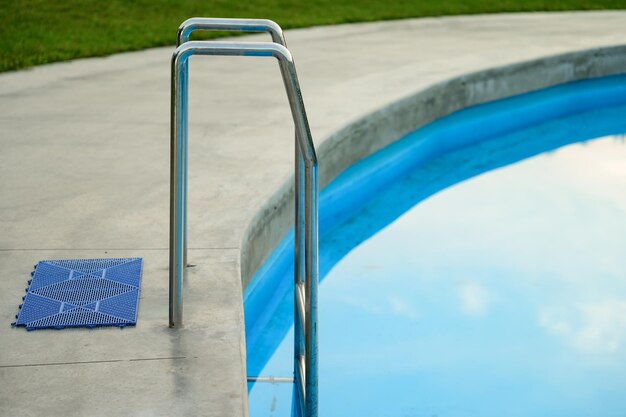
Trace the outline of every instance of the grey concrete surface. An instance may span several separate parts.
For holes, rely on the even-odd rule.
[[[167,329],[167,262],[169,154],[169,60],[172,48],[158,49],[58,64],[0,75],[0,309],[7,325],[0,327],[0,416],[242,416],[247,413],[242,288],[283,233],[290,221],[289,187],[293,161],[293,129],[276,63],[269,59],[217,58],[192,58],[190,97],[189,238],[191,267],[185,290],[185,328],[179,331]],[[320,151],[322,183],[328,182],[342,168],[435,117],[467,105],[578,78],[626,71],[623,48],[598,49],[622,44],[626,38],[626,12],[606,12],[498,15],[411,20],[326,27],[288,31],[286,37],[296,60],[313,134]],[[103,256],[142,256],[145,262],[137,328],[27,332],[9,327],[34,263],[39,260]],[[545,61],[544,57],[591,49],[597,49]],[[259,35],[247,40],[266,39]]]

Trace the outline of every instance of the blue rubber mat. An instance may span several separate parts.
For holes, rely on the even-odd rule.
[[[139,294],[141,282],[142,258],[110,258],[105,259],[54,260],[41,261],[36,265],[17,318],[14,326],[24,326],[28,330],[47,328],[114,326],[123,327],[136,324]]]

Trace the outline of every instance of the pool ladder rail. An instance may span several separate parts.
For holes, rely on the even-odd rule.
[[[295,226],[294,311],[294,416],[318,417],[318,336],[317,332],[318,286],[318,194],[317,159],[293,58],[286,45],[282,29],[274,21],[260,19],[191,18],[182,23],[178,30],[177,47],[172,57],[171,88],[171,137],[169,277],[169,327],[182,328],[183,293],[182,287],[187,261],[187,169],[188,151],[187,147],[188,115],[188,60],[192,55],[273,57],[278,60],[295,127]],[[273,42],[188,41],[190,34],[198,30],[210,30],[270,33]],[[248,377],[252,381],[262,381],[263,377]]]

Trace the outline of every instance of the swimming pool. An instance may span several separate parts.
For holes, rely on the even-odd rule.
[[[515,416],[520,415],[622,415],[626,404],[622,394],[626,385],[626,262],[621,254],[626,243],[626,163],[626,145],[621,137],[590,139],[626,133],[626,76],[616,76],[567,84],[462,110],[421,128],[344,171],[320,195],[320,376],[320,415]],[[249,375],[291,376],[292,372],[292,236],[288,236],[256,275],[244,294]],[[290,414],[291,384],[259,383],[250,386],[250,416]]]

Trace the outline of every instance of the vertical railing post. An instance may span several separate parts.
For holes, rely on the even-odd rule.
[[[181,327],[183,314],[182,308],[183,302],[183,293],[182,289],[185,270],[184,257],[184,250],[186,238],[186,207],[187,149],[187,118],[188,92],[187,73],[181,69],[187,65],[188,54],[176,54],[172,57],[171,98],[171,130],[170,169],[170,226],[169,249],[169,288],[170,292],[169,307],[169,327]]]
[[[187,139],[188,119],[188,114],[187,110],[188,102],[188,83],[189,79],[188,64],[188,59],[185,59],[180,65],[180,69],[179,73],[180,83],[179,88],[183,95],[181,101],[184,101],[184,109],[179,116],[179,124],[184,125],[185,131],[183,137],[185,138],[181,151],[184,169],[181,176],[182,186],[181,190],[183,206],[182,210],[184,210],[183,217],[183,243],[182,266],[185,269],[188,265],[188,249],[187,245],[188,235],[187,219],[188,211],[188,161]],[[180,323],[182,326],[182,312]]]
[[[305,285],[307,289],[305,330],[306,356],[305,412],[306,417],[317,417],[318,413],[318,334],[317,329],[318,305],[318,209],[317,192],[318,188],[317,173],[317,163],[309,160],[305,165],[305,225],[306,257],[305,262],[306,268]]]
[[[295,301],[294,322],[294,338],[296,389],[300,389],[303,413],[305,417],[318,417],[318,340],[317,325],[318,277],[318,193],[317,160],[295,67],[294,61],[283,59],[279,61],[282,68],[282,73],[296,128],[296,134],[300,155],[296,155],[296,189],[295,238],[296,260],[294,286]],[[299,325],[302,329],[298,330]]]
[[[305,336],[306,314],[302,307],[306,304],[305,285],[305,250],[304,215],[305,211],[304,184],[305,179],[304,170],[304,161],[300,143],[297,139],[295,144],[294,177],[295,181],[294,186],[294,271],[294,390],[294,416],[301,417],[305,415],[305,400],[306,362],[305,358],[306,352],[306,340]]]

